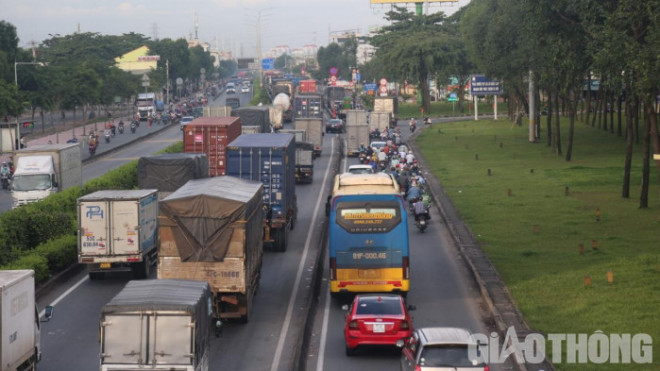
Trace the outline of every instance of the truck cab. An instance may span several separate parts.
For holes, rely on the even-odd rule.
[[[44,199],[52,193],[58,192],[58,179],[52,156],[27,156],[17,158],[16,169],[13,176],[12,189],[13,208]]]

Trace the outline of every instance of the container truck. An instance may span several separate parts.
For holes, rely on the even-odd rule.
[[[296,183],[312,183],[313,179],[313,171],[314,149],[314,143],[301,141],[296,140],[295,144],[296,148],[295,171]]]
[[[157,370],[208,371],[209,367],[211,333],[214,328],[210,288],[207,282],[184,280],[143,280],[128,282],[121,291],[102,308],[100,322],[100,371],[138,370]]]
[[[208,158],[205,153],[169,153],[160,155],[146,156],[142,157],[138,160],[137,169],[138,189],[157,189],[159,194],[159,199],[163,199],[171,193],[175,191],[189,180],[193,179],[206,178],[209,176],[209,169]]]
[[[208,282],[211,288],[215,317],[221,319],[238,318],[247,323],[254,295],[258,288],[263,250],[263,227],[264,221],[263,198],[263,185],[259,182],[228,176],[192,180],[162,201],[160,205],[160,238],[158,279],[188,279]]]
[[[306,131],[307,135],[307,141],[314,143],[314,151],[316,157],[320,157],[322,153],[323,139],[323,130],[324,130],[322,118],[299,118],[294,120],[294,130],[302,130]]]
[[[374,107],[373,111],[378,112],[388,112],[392,114],[392,116],[396,116],[398,113],[398,101],[397,97],[391,96],[385,97],[374,97]]]
[[[35,274],[33,270],[2,270],[0,274],[0,330],[1,334],[0,343],[0,369],[4,371],[27,370],[35,370],[37,363],[41,357],[40,335],[41,327],[35,301]],[[50,319],[53,313],[51,305],[46,310],[46,319]]]
[[[270,109],[266,106],[252,106],[250,107],[243,107],[233,110],[232,111],[232,116],[236,117],[240,117],[242,126],[240,127],[243,129],[250,127],[254,127],[254,129],[245,129],[251,132],[255,131],[258,133],[271,133],[270,114]]]
[[[105,190],[92,193],[79,198],[77,202],[78,220],[78,259],[79,263],[88,265],[89,279],[94,280],[103,278],[106,272],[115,271],[132,271],[135,278],[147,278],[150,272],[151,266],[156,263],[158,240],[158,199],[157,190],[152,189],[144,190]]]
[[[274,250],[279,251],[286,251],[289,230],[293,230],[297,216],[297,206],[295,192],[295,140],[293,134],[243,134],[229,145],[227,151],[227,175],[263,182],[264,188],[263,200],[266,210],[264,242]]]
[[[316,80],[300,80],[298,86],[298,92],[299,94],[312,93],[316,93],[317,91],[317,87]]]
[[[76,186],[82,187],[82,157],[80,144],[76,143],[40,145],[22,149],[14,153],[13,160],[15,167],[11,189],[13,208],[41,200],[54,193]]]
[[[287,129],[283,129],[279,131],[279,133],[294,134],[296,143],[301,142],[307,142],[307,138],[306,131],[304,130]]]
[[[368,125],[368,115],[367,111],[363,110],[346,110],[346,125]]]
[[[370,113],[369,122],[370,130],[378,129],[381,133],[386,129],[391,128],[392,116],[391,112],[374,111]]]
[[[184,153],[205,153],[208,158],[208,176],[214,176],[224,175],[226,166],[226,146],[232,141],[241,135],[241,119],[237,117],[204,117],[196,119],[187,125],[183,136]]]
[[[366,122],[364,123],[355,123],[350,125],[346,124],[346,144],[347,156],[358,156],[360,151],[359,152],[360,145],[364,145],[366,149],[366,147],[369,143],[369,126]]]
[[[294,100],[293,107],[293,113],[294,119],[301,118],[323,118],[323,111],[322,107],[323,97],[320,93],[304,93],[296,96]]]

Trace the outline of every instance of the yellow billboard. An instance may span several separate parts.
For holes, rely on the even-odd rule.
[[[457,2],[460,0],[370,0],[371,5],[372,4],[383,4],[404,3],[426,3],[424,2],[432,3],[453,2]]]

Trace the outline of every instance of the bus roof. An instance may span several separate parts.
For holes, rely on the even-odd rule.
[[[332,196],[343,195],[370,194],[399,194],[400,190],[397,182],[391,174],[382,173],[366,174],[355,174],[345,173],[336,176]]]

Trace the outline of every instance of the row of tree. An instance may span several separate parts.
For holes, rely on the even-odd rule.
[[[18,48],[18,39],[15,26],[0,20],[0,117],[18,116],[28,108],[41,111],[50,110],[74,110],[80,107],[83,111],[91,105],[107,105],[113,103],[116,96],[126,100],[144,89],[141,85],[141,77],[119,69],[116,65],[115,58],[144,45],[148,46],[151,55],[159,55],[158,68],[149,73],[151,90],[159,90],[166,85],[166,61],[169,65],[169,77],[173,88],[178,77],[195,84],[200,78],[200,69],[205,68],[207,78],[217,72],[220,77],[230,77],[236,69],[235,62],[223,61],[218,69],[214,68],[212,56],[200,46],[189,48],[186,39],[173,39],[152,40],[140,34],[129,33],[118,36],[93,33],[76,33],[64,36],[54,35],[32,50]],[[17,66],[13,62],[30,64]],[[14,86],[16,77],[18,87]]]
[[[441,12],[427,15],[417,15],[402,7],[395,7],[385,15],[389,23],[369,40],[377,49],[375,57],[360,69],[365,80],[387,77],[389,81],[414,82],[421,90],[421,106],[425,112],[431,112],[428,80],[435,79],[439,86],[447,85],[452,77],[458,79],[459,108],[463,103],[463,92],[471,74],[482,74],[501,81],[511,117],[520,124],[522,115],[532,117],[529,142],[537,142],[545,130],[548,145],[570,162],[573,156],[574,126],[578,119],[619,136],[627,141],[624,182],[622,192],[623,197],[630,197],[630,176],[634,144],[641,142],[643,155],[642,190],[639,207],[648,207],[649,173],[651,146],[660,154],[656,98],[660,93],[660,16],[660,0],[540,0],[530,1],[508,0],[473,0],[449,18]],[[323,59],[342,59],[348,48],[330,45],[327,49],[319,50],[319,64],[324,65]],[[560,136],[560,112],[570,117],[565,151]],[[545,127],[541,127],[541,112],[547,113]],[[593,81],[600,83],[599,89],[591,89]],[[332,47],[332,56],[323,55]],[[614,111],[619,119],[615,124]],[[533,94],[529,94],[530,81]]]

